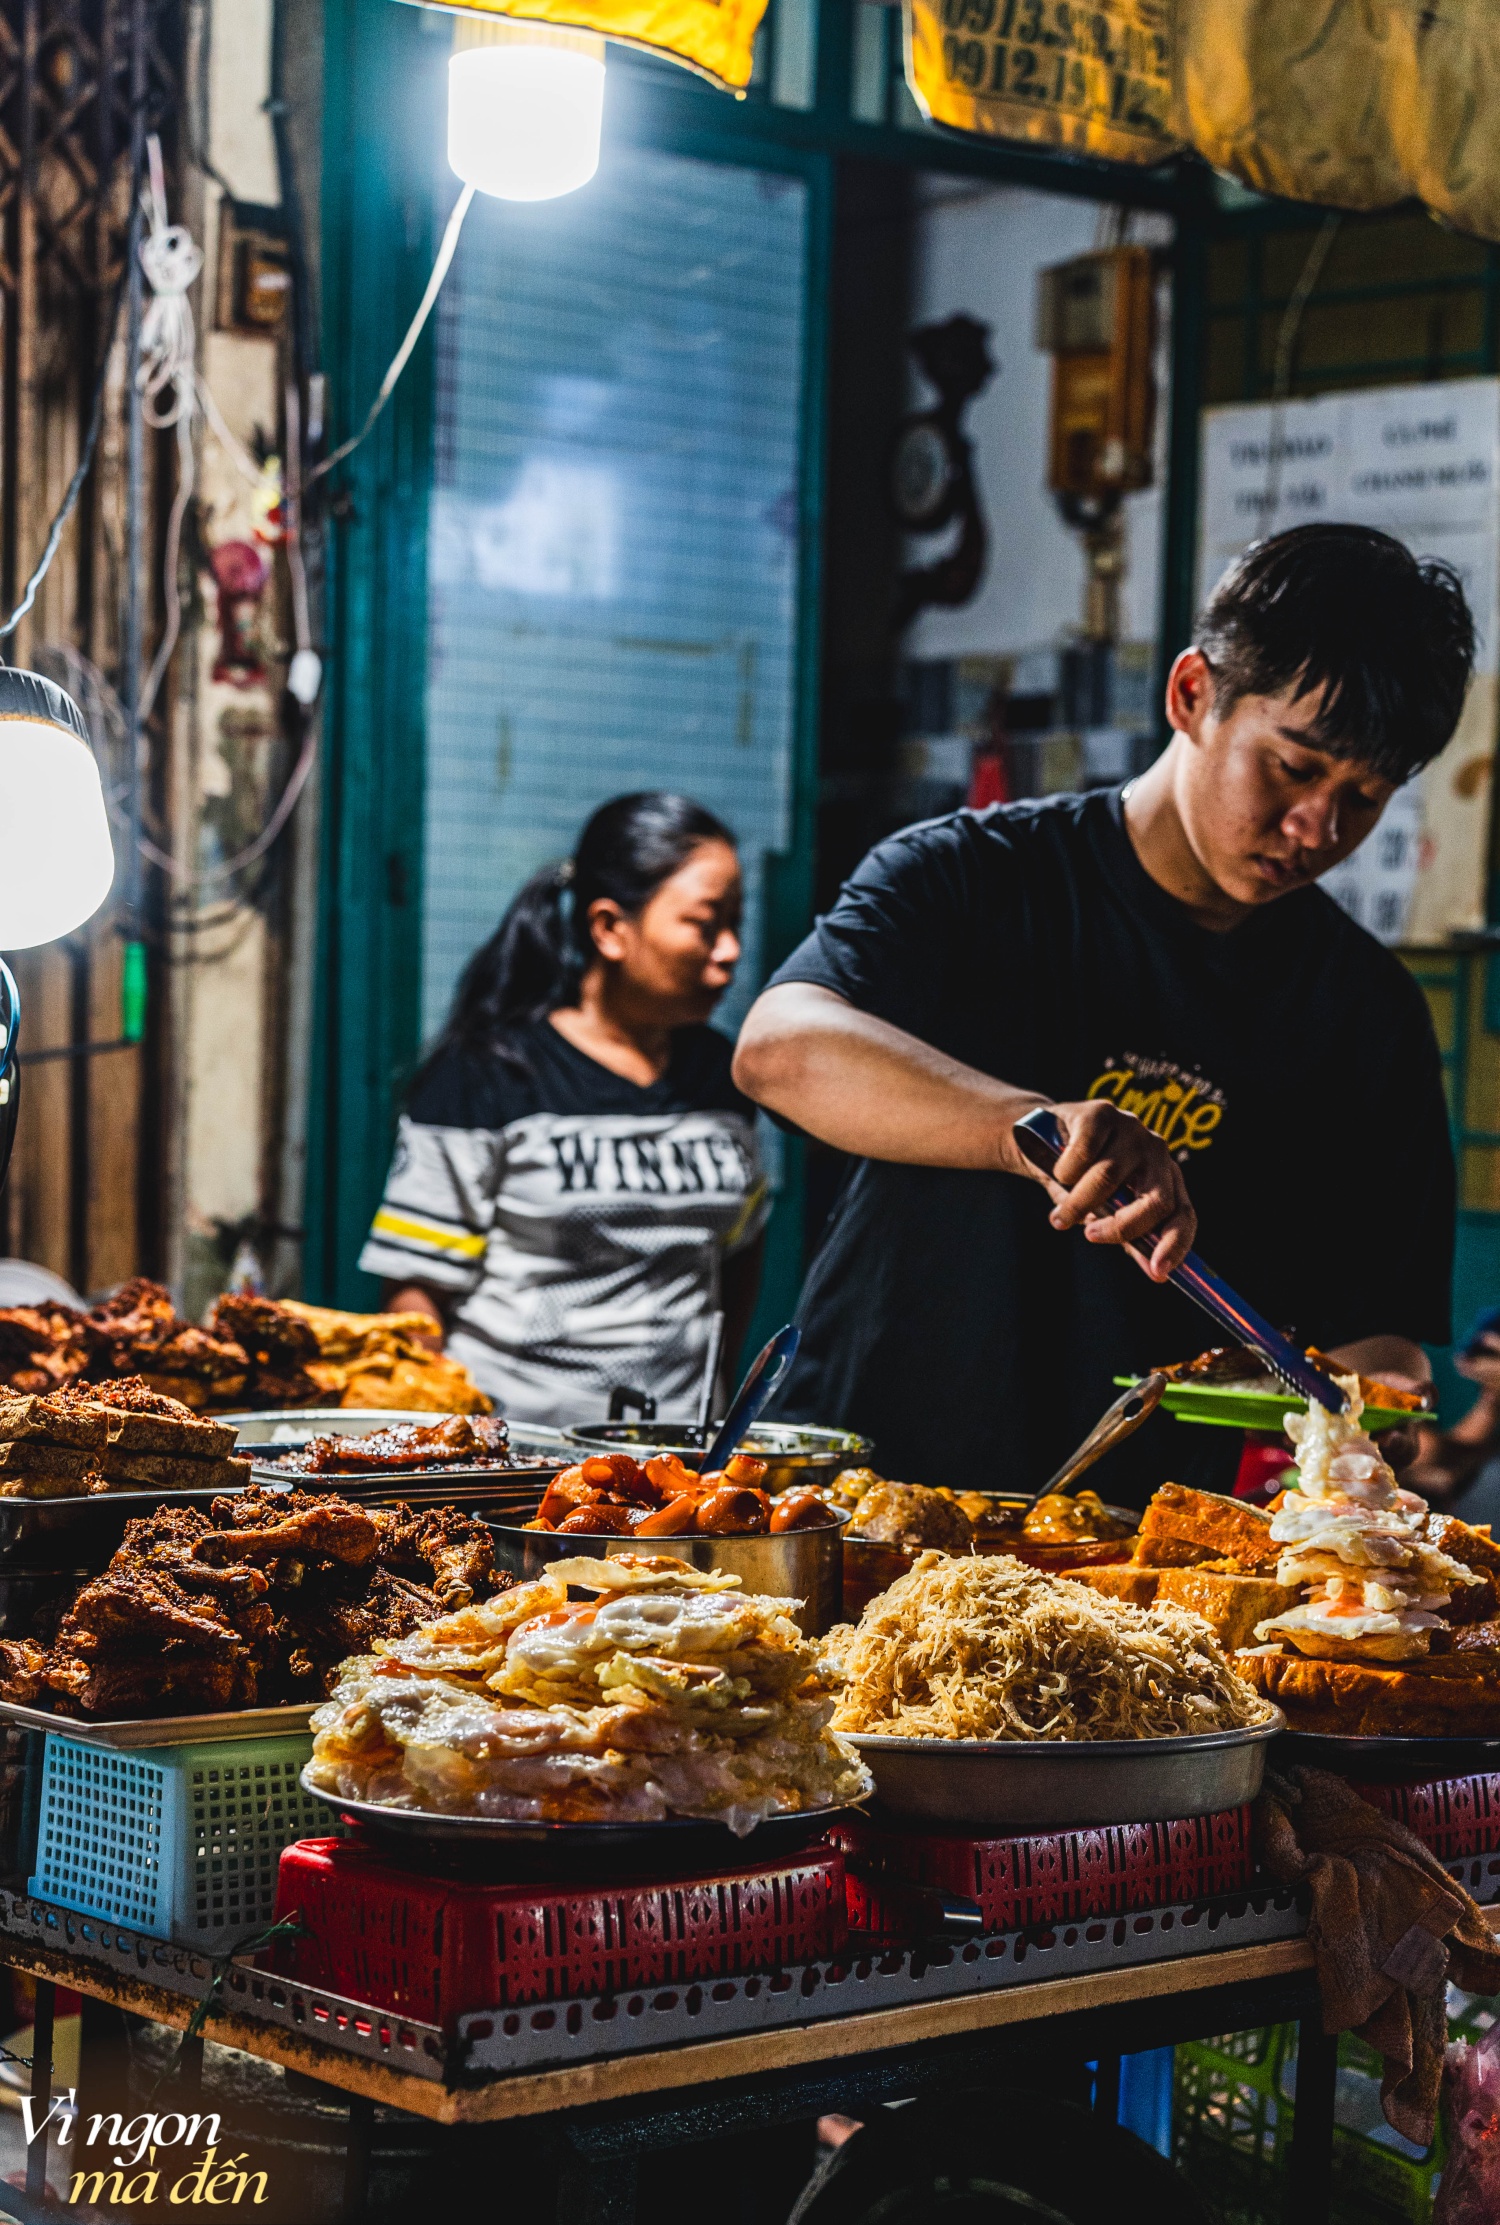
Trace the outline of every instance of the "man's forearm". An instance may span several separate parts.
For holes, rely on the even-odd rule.
[[[1014,1121],[1047,1099],[976,1071],[821,988],[791,984],[771,990],[756,1003],[742,1033],[735,1058],[735,1080],[749,1096],[823,1141],[851,1155],[934,1167],[1026,1171],[1009,1138]]]

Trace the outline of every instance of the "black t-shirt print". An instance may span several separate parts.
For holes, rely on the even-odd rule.
[[[1204,930],[1141,868],[1125,831],[1119,790],[956,814],[905,831],[873,850],[775,981],[816,983],[983,1071],[1062,1101],[1107,1096],[1165,1136],[1186,1171],[1202,1256],[1270,1318],[1324,1347],[1380,1332],[1447,1341],[1454,1209],[1452,1164],[1439,1057],[1423,996],[1403,967],[1315,888],[1277,900],[1225,935]],[[1050,1229],[1045,1192],[1022,1178],[855,1161],[824,1231],[800,1301],[804,1342],[781,1412],[867,1431],[883,1472],[924,1483],[1034,1489],[1063,1460],[1115,1394],[1115,1376],[1191,1355],[1216,1339],[1211,1321],[1177,1291],[1151,1284],[1126,1255]],[[1159,1420],[1109,1457],[1098,1478],[1103,1494],[1136,1500],[1164,1478],[1221,1469],[1239,1438]]]

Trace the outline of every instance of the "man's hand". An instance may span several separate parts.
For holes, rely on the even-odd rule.
[[[897,1163],[1011,1173],[1044,1180],[1013,1142],[1016,1121],[1050,1101],[1034,1091],[979,1072],[818,986],[787,982],[763,992],[744,1023],[735,1055],[734,1079],[746,1094],[844,1153]],[[1141,1242],[1146,1272],[1160,1282],[1190,1249],[1197,1224],[1181,1171],[1161,1140],[1130,1115],[1102,1100],[1051,1105],[1067,1133],[1067,1144],[1048,1189],[1057,1206],[1053,1224],[1062,1230],[1082,1221],[1091,1242]],[[1121,1187],[1139,1193],[1130,1207],[1111,1213],[1108,1198]]]
[[[1090,1243],[1135,1245],[1146,1274],[1161,1283],[1192,1247],[1197,1224],[1181,1169],[1163,1142],[1136,1118],[1102,1099],[1052,1105],[1068,1141],[1051,1177],[1043,1177],[1010,1138],[1005,1155],[1007,1169],[1042,1180],[1054,1202],[1051,1224],[1062,1231],[1081,1224]],[[1134,1193],[1131,1204],[1112,1211],[1109,1200],[1122,1189]]]

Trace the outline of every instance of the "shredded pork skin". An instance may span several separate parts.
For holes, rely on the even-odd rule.
[[[948,1558],[930,1552],[866,1609],[859,1626],[840,1625],[823,1643],[843,1669],[847,1683],[832,1718],[837,1731],[962,1740],[1126,1740],[1234,1729],[1268,1722],[1274,1710],[1235,1676],[1205,1621],[1178,1607],[1137,1608],[1092,1592],[1076,1582],[1039,1573],[1010,1556]]]

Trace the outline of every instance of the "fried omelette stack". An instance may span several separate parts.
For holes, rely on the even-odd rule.
[[[871,1782],[855,1752],[829,1728],[840,1677],[817,1643],[804,1640],[781,1599],[739,1595],[736,1579],[661,1557],[623,1556],[556,1561],[541,1578],[347,1662],[331,1702],[317,1713],[310,1781],[330,1795],[396,1806],[528,1821],[657,1821],[671,1816],[717,1818],[742,1835],[768,1816],[859,1799]],[[598,1595],[587,1602],[569,1602],[569,1585]]]

